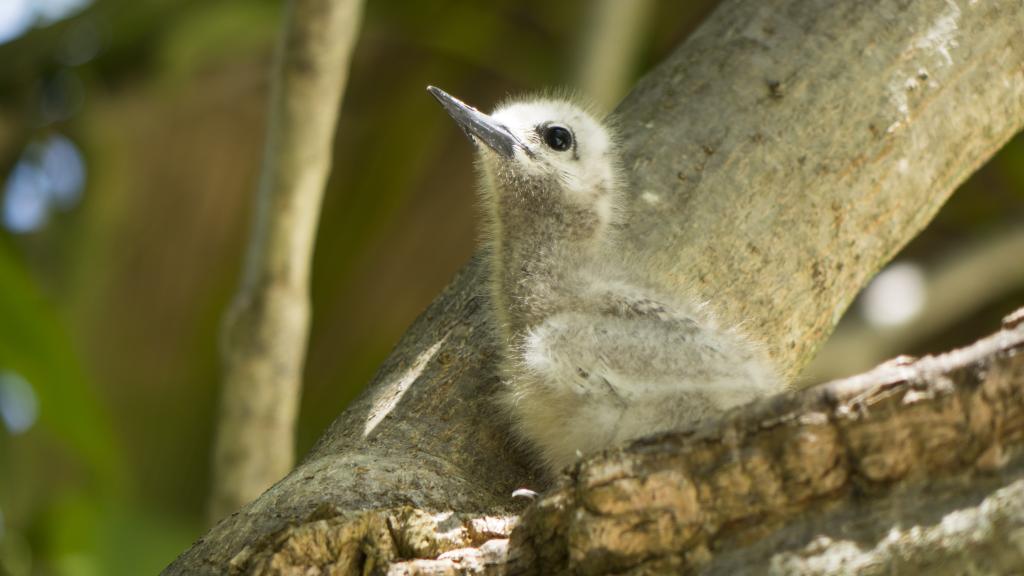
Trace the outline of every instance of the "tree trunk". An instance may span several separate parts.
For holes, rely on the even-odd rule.
[[[855,294],[873,273],[925,225],[957,185],[1024,124],[1024,2],[1017,0],[978,2],[873,0],[861,2],[774,0],[727,0],[684,44],[638,84],[617,111],[631,196],[627,249],[650,262],[653,282],[706,299],[717,315],[764,344],[785,375],[794,376],[823,341]],[[408,331],[366,391],[332,425],[298,468],[238,513],[221,522],[166,570],[166,574],[221,574],[234,557],[236,569],[253,570],[253,558],[290,523],[321,522],[337,528],[340,540],[327,541],[332,549],[353,552],[354,566],[386,568],[381,547],[359,546],[383,531],[402,536],[400,522],[360,512],[408,506],[427,511],[455,510],[463,515],[509,515],[517,510],[509,494],[516,486],[544,487],[525,457],[514,452],[489,397],[498,383],[482,294],[483,267],[469,264]],[[398,556],[419,549],[397,537],[391,546]],[[758,465],[778,467],[777,454],[765,454]],[[660,450],[672,451],[681,444],[666,438]],[[441,524],[458,528],[461,516],[452,516]]]

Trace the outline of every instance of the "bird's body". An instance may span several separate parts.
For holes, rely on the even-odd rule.
[[[623,252],[616,238],[621,216],[621,186],[614,142],[608,130],[585,110],[564,100],[540,99],[508,104],[487,117],[434,87],[431,91],[470,136],[486,145],[479,147],[485,226],[483,234],[490,263],[492,307],[503,350],[503,386],[498,399],[511,418],[516,433],[536,451],[550,470],[556,471],[584,454],[646,435],[691,425],[707,416],[778,389],[778,380],[758,350],[733,331],[720,328],[696,303],[648,286],[643,273]]]

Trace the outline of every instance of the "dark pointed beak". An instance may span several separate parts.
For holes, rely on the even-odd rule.
[[[491,116],[484,114],[438,88],[429,85],[426,90],[436,98],[455,121],[471,138],[475,137],[503,157],[512,158],[517,147],[525,149],[520,141],[503,125],[494,120]]]

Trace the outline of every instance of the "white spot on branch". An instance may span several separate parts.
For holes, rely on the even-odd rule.
[[[957,4],[952,0],[947,0],[948,7],[922,36],[916,39],[912,45],[914,49],[938,53],[946,65],[953,65],[951,49],[958,45],[956,37],[959,29],[958,24],[961,12]]]
[[[430,347],[419,354],[413,364],[398,377],[380,387],[379,393],[369,414],[364,430],[364,437],[369,435],[376,427],[398,404],[401,399],[413,383],[419,378],[427,364],[435,355],[448,336],[446,335]]]
[[[952,49],[958,45],[959,21],[961,14],[959,6],[952,0],[946,0],[947,7],[923,33],[916,36],[907,48],[900,56],[901,60],[910,59],[920,54],[937,58],[941,67],[953,65]],[[899,118],[886,129],[887,133],[892,133],[901,128],[910,115],[908,93],[924,87],[935,88],[939,85],[925,67],[919,66],[914,74],[900,71],[893,76],[887,86],[890,102],[896,109]]]
[[[644,191],[641,196],[642,200],[651,205],[655,205],[661,202],[661,198],[659,195],[649,191]]]

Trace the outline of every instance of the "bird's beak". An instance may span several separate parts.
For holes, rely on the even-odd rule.
[[[506,127],[487,115],[466,104],[440,89],[429,85],[426,90],[436,98],[455,121],[471,138],[475,137],[503,157],[511,158],[516,148],[525,148],[522,144]]]

